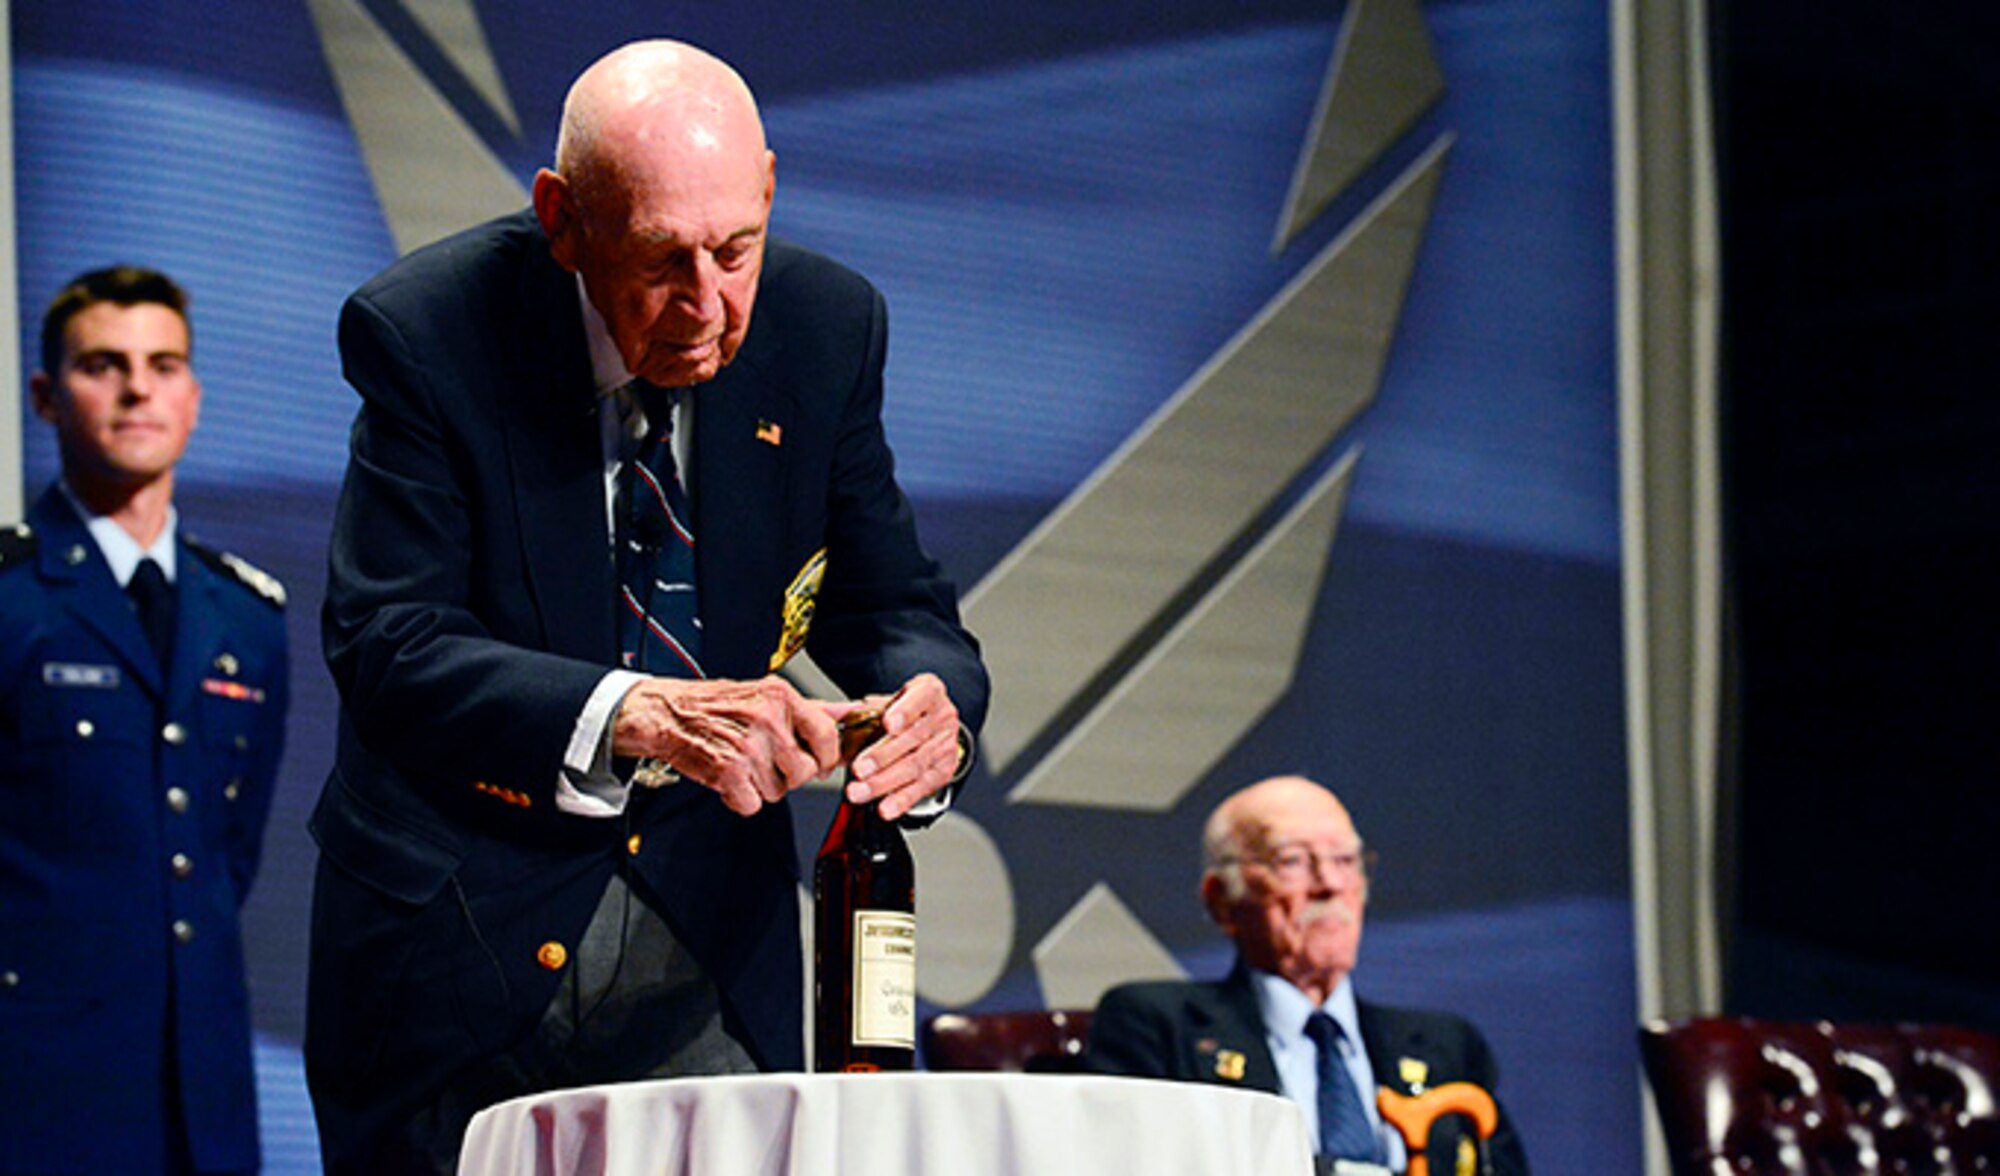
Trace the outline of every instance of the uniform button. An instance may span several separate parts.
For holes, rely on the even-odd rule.
[[[634,856],[639,854],[642,844],[642,838],[640,834],[634,833],[628,839],[626,847],[629,855]]]
[[[247,750],[248,746],[248,737],[240,734],[234,738],[234,745],[237,750],[242,751]]]
[[[19,987],[20,977],[17,972],[9,970],[0,973],[0,988],[12,989]]]
[[[193,861],[187,854],[176,852],[170,859],[170,863],[173,874],[176,879],[187,879],[193,872]]]
[[[562,943],[555,941],[547,941],[539,948],[536,957],[539,964],[550,971],[557,971],[563,968],[567,961],[567,950]]]
[[[163,728],[161,734],[164,741],[170,745],[177,746],[184,744],[187,738],[186,728],[178,722],[169,722]]]
[[[240,793],[240,780],[232,779],[225,787],[224,792],[225,798],[230,801],[236,801]]]
[[[171,928],[173,935],[178,942],[185,945],[192,942],[195,937],[195,930],[192,924],[184,919],[177,919],[172,923]]]
[[[186,790],[178,786],[168,788],[166,795],[166,801],[171,811],[176,814],[183,814],[187,812],[190,804],[190,797]]]
[[[92,738],[95,732],[95,725],[90,719],[79,719],[74,727],[78,737],[86,740]]]

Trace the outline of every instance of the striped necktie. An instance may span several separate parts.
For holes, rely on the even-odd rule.
[[[1306,1034],[1317,1046],[1319,1134],[1321,1155],[1336,1158],[1381,1162],[1382,1156],[1354,1082],[1341,1055],[1340,1044],[1344,1034],[1336,1021],[1322,1010],[1316,1010],[1307,1019]]]
[[[691,515],[676,468],[672,444],[673,404],[671,392],[636,380],[629,387],[644,414],[644,432],[620,471],[620,645],[625,666],[641,672],[676,677],[702,678],[699,610],[696,589],[695,541]]]

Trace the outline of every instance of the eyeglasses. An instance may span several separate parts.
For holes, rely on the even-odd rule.
[[[1363,849],[1323,852],[1299,845],[1289,845],[1266,855],[1232,858],[1227,860],[1255,862],[1270,870],[1279,880],[1288,884],[1300,884],[1317,877],[1320,867],[1324,864],[1338,881],[1351,881],[1362,876],[1375,862],[1375,853]]]

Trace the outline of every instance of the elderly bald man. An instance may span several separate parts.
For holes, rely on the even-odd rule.
[[[777,173],[750,89],[724,62],[687,44],[648,40],[613,51],[578,77],[566,101],[554,168],[535,177],[533,207],[414,252],[365,285],[344,306],[338,332],[346,377],[362,398],[331,545],[323,646],[343,702],[337,758],[311,823],[321,851],[313,914],[306,1067],[330,1172],[450,1171],[465,1123],[481,1107],[528,1091],[629,1078],[800,1068],[803,1054],[795,849],[787,794],[840,766],[836,704],[807,699],[773,672],[803,647],[850,697],[885,710],[887,736],[851,763],[848,793],[910,823],[937,815],[968,768],[988,689],[974,639],[959,625],[955,590],[921,546],[881,426],[886,308],[869,282],[827,258],[766,237]]]
[[[1385,1086],[1407,1096],[1448,1082],[1467,1081],[1491,1091],[1499,1074],[1487,1042],[1473,1024],[1453,1014],[1378,1005],[1357,997],[1351,978],[1358,961],[1369,883],[1365,845],[1347,809],[1330,790],[1307,778],[1282,775],[1247,786],[1220,803],[1205,825],[1200,897],[1211,919],[1237,945],[1237,964],[1218,981],[1133,983],[1114,988],[1100,1000],[1091,1029],[1087,1064],[1097,1072],[1222,1084],[1286,1095],[1301,1106],[1318,1143],[1321,1171],[1402,1171],[1407,1159],[1401,1139],[1376,1110],[1374,1091]],[[1458,1118],[1441,1119],[1429,1139],[1430,1172],[1527,1176],[1527,1161],[1519,1136],[1504,1112],[1484,1154]]]

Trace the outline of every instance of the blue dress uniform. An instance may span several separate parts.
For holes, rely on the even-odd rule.
[[[172,1170],[191,1160],[196,1171],[254,1171],[259,1164],[249,1014],[238,913],[254,875],[281,749],[288,696],[288,655],[280,586],[251,566],[181,538],[176,552],[178,615],[170,667],[161,670],[132,607],[66,496],[53,487],[33,506],[27,525],[0,529],[0,1173],[146,1173]]]

